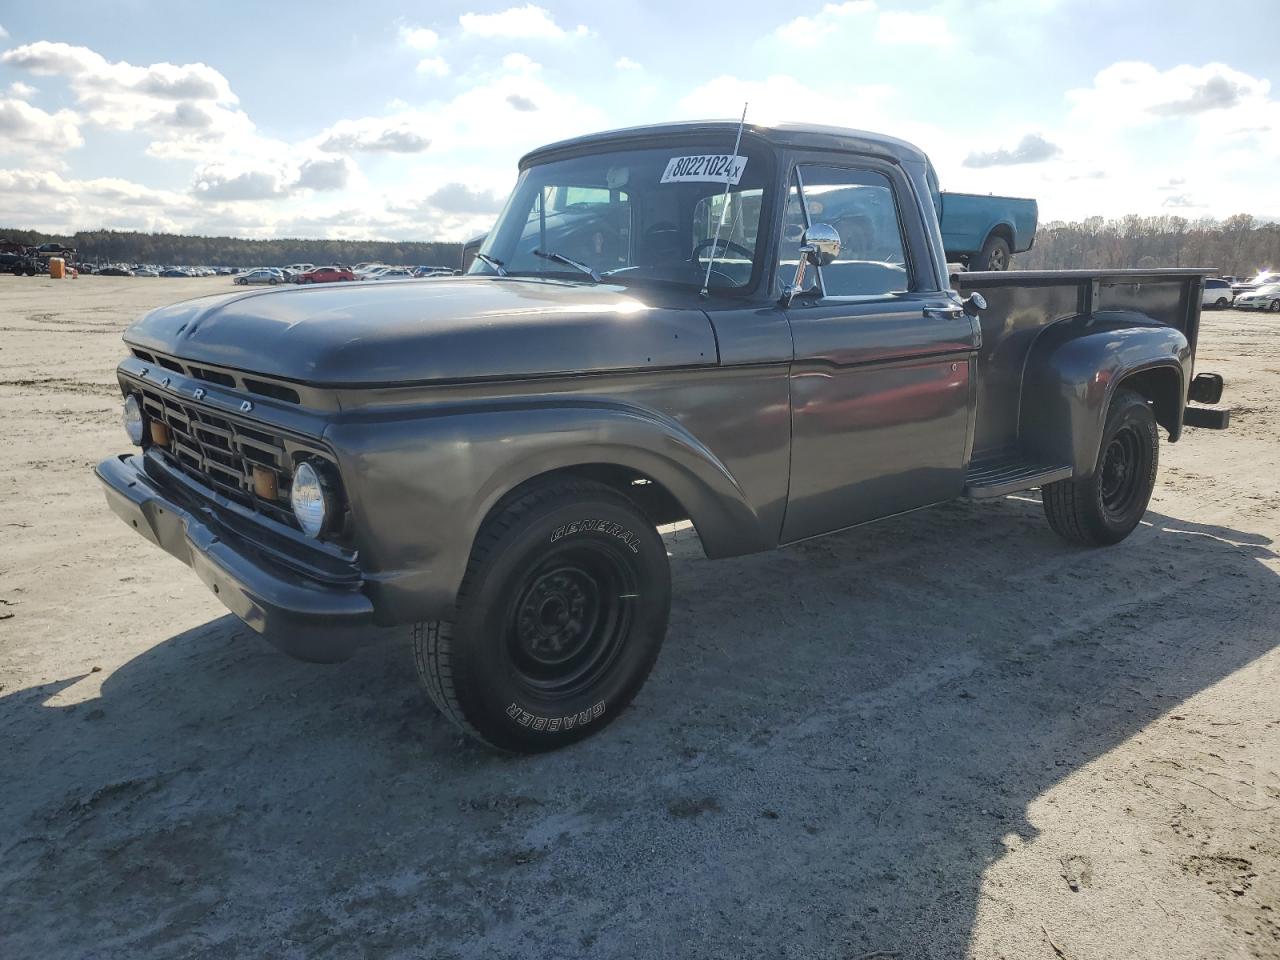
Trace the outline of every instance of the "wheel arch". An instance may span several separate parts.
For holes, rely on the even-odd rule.
[[[346,484],[363,542],[356,545],[372,571],[382,617],[391,623],[440,617],[453,603],[481,526],[506,502],[534,485],[566,477],[594,480],[626,495],[656,524],[690,519],[708,557],[732,556],[776,546],[778,529],[770,530],[726,466],[677,421],[651,410],[594,401],[520,406],[486,404],[441,414],[397,419],[374,426],[361,419],[332,425],[324,436],[337,455],[342,475],[360,479]]]
[[[1024,446],[1048,463],[1071,465],[1074,477],[1090,476],[1096,466],[1099,441],[1111,399],[1120,387],[1138,392],[1152,403],[1157,422],[1168,431],[1171,443],[1179,439],[1192,352],[1184,335],[1179,330],[1132,311],[1106,311],[1091,315],[1079,315],[1059,321],[1039,336],[1028,357],[1021,403],[1020,436]]]

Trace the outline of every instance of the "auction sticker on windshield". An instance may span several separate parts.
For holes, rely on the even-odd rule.
[[[747,165],[747,157],[730,155],[698,155],[694,156],[673,157],[668,163],[661,179],[660,183],[685,182],[709,182],[738,184]]]

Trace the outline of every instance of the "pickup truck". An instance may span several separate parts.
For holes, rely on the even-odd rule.
[[[935,192],[935,202],[940,220],[943,243],[949,261],[963,263],[968,269],[976,271],[1009,270],[1012,255],[1030,250],[1034,244],[1038,220],[1038,203],[1033,199],[946,192]],[[936,191],[936,179],[932,185]]]
[[[768,550],[954,498],[986,499],[1039,487],[1049,526],[1070,543],[1097,548],[1124,540],[1142,518],[1155,482],[1161,429],[1175,442],[1187,426],[1227,427],[1220,401],[1222,378],[1193,372],[1204,270],[948,273],[925,154],[901,140],[828,127],[707,122],[634,128],[553,144],[524,156],[513,195],[465,277],[228,292],[156,309],[130,326],[118,374],[126,433],[138,449],[96,467],[110,506],[130,527],[194,569],[231,611],[288,653],[311,660],[343,660],[384,626],[404,628],[425,690],[447,719],[488,745],[510,751],[548,751],[595,732],[618,716],[650,674],[667,630],[671,576],[659,526],[689,520],[711,559]],[[851,190],[868,216],[838,225],[821,218],[847,210]]]

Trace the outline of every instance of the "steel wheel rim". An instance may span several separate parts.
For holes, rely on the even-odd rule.
[[[995,270],[1004,270],[1005,257],[1004,253],[1000,248],[992,251],[989,261],[989,266]]]
[[[611,544],[585,541],[558,549],[542,559],[515,589],[506,620],[507,650],[515,677],[527,690],[545,698],[569,698],[596,683],[616,659],[631,628],[637,595],[635,574]]]
[[[1100,493],[1103,508],[1109,515],[1120,516],[1129,512],[1138,500],[1142,489],[1141,470],[1141,439],[1134,428],[1126,426],[1113,436],[1105,449],[1100,469],[1101,476]]]

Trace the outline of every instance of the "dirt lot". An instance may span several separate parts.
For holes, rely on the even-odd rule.
[[[1068,549],[1049,532],[1034,496],[942,507],[789,550],[710,564],[688,532],[670,537],[676,597],[668,642],[654,675],[630,711],[603,735],[555,756],[500,759],[459,738],[420,694],[402,636],[389,637],[340,668],[289,661],[231,618],[188,570],[125,529],[106,509],[90,470],[100,458],[126,448],[112,372],[123,326],[146,307],[227,287],[227,280],[0,278],[0,756],[0,956],[23,957],[258,957],[997,958],[1280,958],[1280,568],[1273,542],[1280,534],[1280,319],[1229,312],[1206,315],[1200,363],[1227,376],[1234,428],[1165,446],[1150,522],[1118,549]]]

